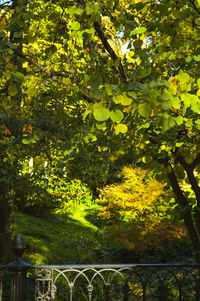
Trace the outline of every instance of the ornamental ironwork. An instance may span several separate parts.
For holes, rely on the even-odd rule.
[[[188,265],[174,264],[129,264],[127,265],[74,265],[52,266],[35,266],[35,301],[62,301],[67,300],[71,301],[75,300],[102,301],[113,301],[150,300],[154,301],[159,300],[165,301],[174,300],[183,300],[185,301],[200,300],[199,264],[193,264]]]
[[[23,237],[19,234],[15,236],[13,244],[13,250],[17,259],[7,265],[0,265],[0,301],[69,301],[140,301],[200,301],[200,264],[122,264],[77,265],[30,265],[23,261],[21,257],[25,248]]]

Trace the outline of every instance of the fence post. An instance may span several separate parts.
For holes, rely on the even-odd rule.
[[[7,265],[7,267],[11,274],[11,278],[10,297],[10,301],[26,301],[26,277],[27,271],[30,266],[30,265],[23,261],[22,258],[23,253],[25,248],[23,236],[20,234],[16,234],[13,240],[13,250],[16,257],[16,260]]]

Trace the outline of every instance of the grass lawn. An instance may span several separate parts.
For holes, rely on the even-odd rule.
[[[79,209],[73,210],[69,216],[63,217],[57,215],[45,217],[39,217],[17,211],[15,214],[15,233],[21,233],[24,238],[26,247],[25,258],[35,264],[45,264],[92,263],[96,263],[101,262],[101,252],[100,250],[101,246],[102,234],[100,230],[85,218],[83,209],[79,208]]]

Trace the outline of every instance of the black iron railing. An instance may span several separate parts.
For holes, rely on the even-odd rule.
[[[5,301],[9,300],[14,301],[27,301],[26,293],[27,283],[29,279],[27,272],[32,273],[34,279],[31,283],[34,293],[30,296],[28,300],[33,301],[58,301],[73,300],[80,301],[84,300],[95,301],[133,301],[131,300],[172,301],[180,300],[187,301],[200,301],[200,264],[125,264],[80,265],[40,265],[42,266],[29,265],[21,259],[24,249],[23,237],[19,234],[14,238],[14,249],[17,259],[6,266],[0,266],[0,301],[4,301],[2,298],[2,275],[9,272],[10,276],[10,297],[6,297]]]

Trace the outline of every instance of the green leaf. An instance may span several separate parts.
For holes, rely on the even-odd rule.
[[[176,121],[177,125],[181,125],[182,124],[184,119],[183,118],[182,116],[178,116],[175,118],[175,123]]]
[[[151,105],[147,103],[141,103],[143,104],[139,104],[138,107],[138,111],[141,116],[147,118],[151,115],[152,111]]]
[[[24,144],[28,144],[32,142],[31,141],[30,139],[24,139],[26,138],[22,139],[22,143]]]
[[[132,102],[132,98],[128,97],[126,93],[127,92],[123,92],[123,93],[122,95],[118,95],[113,97],[113,101],[117,104],[121,104],[125,106],[129,106]]]
[[[181,70],[180,69],[179,75],[178,73],[177,77],[180,82],[188,82],[190,80],[190,76],[186,73]]]
[[[192,61],[192,57],[190,56],[189,56],[184,60],[188,63],[190,63]]]
[[[166,131],[173,127],[175,124],[175,119],[172,117],[166,114],[165,115],[160,117],[160,123],[163,130],[164,131]]]
[[[171,95],[170,99],[172,103],[172,106],[176,109],[180,109],[181,105],[180,103],[180,99],[178,97],[172,96]]]
[[[129,90],[128,95],[134,98],[135,99],[137,99],[137,95],[134,91],[130,91]]]
[[[194,95],[193,100],[193,102],[191,104],[191,108],[194,113],[200,113],[200,98],[199,100],[198,96]]]
[[[121,122],[121,120],[122,120],[124,116],[122,111],[118,110],[114,111],[111,111],[110,113],[110,117],[113,122]]]
[[[167,110],[171,108],[172,107],[172,103],[169,99],[167,102],[163,102],[161,103],[161,107],[163,110]]]
[[[116,125],[115,128],[115,132],[117,136],[119,133],[121,133],[125,134],[128,130],[128,129],[127,125],[123,124],[119,123],[121,124]]]
[[[106,108],[102,107],[97,108],[99,109],[94,110],[93,115],[95,119],[95,120],[100,121],[107,121],[105,120],[109,119],[110,115],[110,111]]]
[[[18,83],[22,83],[24,79],[24,74],[20,73],[22,72],[18,72],[14,73],[16,72],[11,72],[11,79]]]
[[[105,128],[106,128],[106,123],[104,122],[100,124],[97,123],[96,126],[97,129],[101,130]]]
[[[112,85],[106,85],[105,87],[107,95],[109,96],[113,95],[113,92]]]
[[[137,34],[141,34],[145,32],[146,30],[146,28],[145,27],[141,27],[137,29],[130,32],[130,37]]]
[[[62,83],[66,85],[70,85],[71,83],[71,82],[70,78],[63,78],[62,81]]]
[[[34,135],[34,138],[37,142],[39,140],[39,136],[36,132]]]
[[[183,103],[185,108],[191,107],[190,106],[193,101],[193,97],[194,95],[187,93],[182,93],[181,95],[181,99]]]
[[[200,60],[200,55],[196,55],[193,57],[195,61],[199,62]]]
[[[200,77],[197,81],[197,84],[199,88],[200,86]]]
[[[68,9],[68,14],[74,16],[72,15],[78,14],[76,15],[81,15],[83,13],[83,9],[74,7]]]
[[[72,30],[78,31],[80,28],[80,23],[76,21],[77,22],[72,22],[71,27]]]
[[[106,95],[106,91],[102,89],[98,90],[100,89],[98,89],[94,91],[93,96],[97,99],[101,99],[105,97]]]
[[[99,6],[96,4],[91,3],[87,3],[86,6],[86,14],[89,15],[93,13],[97,13],[99,10]]]
[[[184,143],[185,142],[176,142],[175,146],[177,147],[181,147]]]

